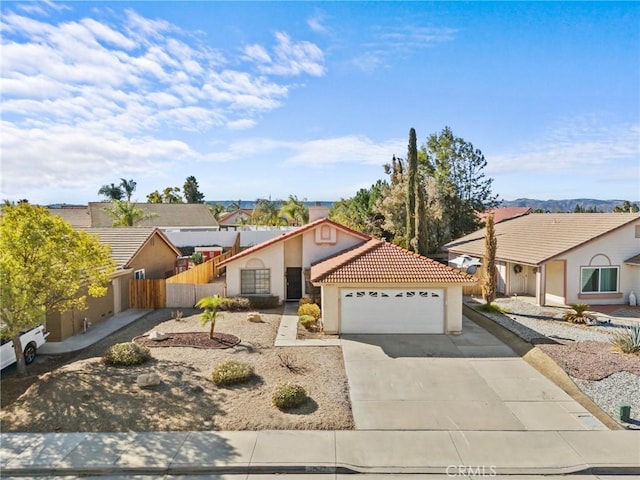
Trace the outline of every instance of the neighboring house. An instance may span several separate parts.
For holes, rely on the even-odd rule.
[[[533,213],[496,224],[498,284],[498,292],[506,295],[521,294],[535,296],[538,305],[553,304],[568,305],[577,303],[596,304],[626,304],[630,291],[640,292],[640,267],[638,260],[640,253],[640,213],[581,213],[537,214]],[[483,258],[485,251],[485,229],[476,232],[451,242],[444,247],[449,253],[450,258],[464,254]]]
[[[87,228],[91,227],[91,218],[90,211],[88,206],[65,206],[57,208],[48,208],[49,214],[60,217],[68,223],[75,229],[82,228]]]
[[[253,211],[252,209],[237,209],[231,212],[227,212],[220,214],[218,222],[221,230],[238,229],[242,229],[246,225],[250,224]]]
[[[473,277],[431,259],[415,254],[395,245],[376,239],[371,239],[366,243],[317,263],[311,267],[311,282],[321,287],[324,330],[328,333],[355,334],[359,333],[380,334],[456,334],[462,332],[462,314],[463,286],[476,283]]]
[[[485,222],[487,217],[491,215],[494,217],[494,224],[498,223],[532,213],[532,209],[529,207],[502,207],[498,208],[494,208],[477,214],[477,215],[481,222]]]
[[[226,269],[226,283],[228,296],[273,295],[285,300],[297,300],[305,295],[312,295],[319,286],[322,300],[324,328],[329,333],[456,333],[461,331],[462,311],[462,286],[474,284],[475,280],[470,276],[426,258],[378,240],[327,219],[323,218],[250,248],[221,263]]]
[[[72,310],[62,314],[56,313],[48,314],[46,320],[47,329],[50,333],[49,341],[60,341],[85,330],[84,319],[93,324],[103,321],[124,310],[129,309],[129,280],[136,278],[161,279],[173,275],[175,262],[180,252],[159,229],[151,227],[131,227],[129,228],[91,228],[83,230],[97,236],[100,243],[110,245],[112,258],[116,263],[116,270],[111,279],[106,296],[97,298],[87,297],[87,310]]]

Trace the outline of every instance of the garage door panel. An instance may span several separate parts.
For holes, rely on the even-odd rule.
[[[341,333],[444,333],[444,289],[342,289],[341,294]]]

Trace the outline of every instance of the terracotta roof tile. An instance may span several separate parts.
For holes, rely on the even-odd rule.
[[[342,230],[350,233],[367,240],[371,238],[371,237],[363,233],[351,229],[345,226],[326,218],[322,218],[298,228],[286,232],[281,235],[249,248],[220,263],[219,266],[225,265],[238,259],[280,242],[294,237],[312,229],[324,223],[330,224]]]
[[[472,276],[428,258],[424,257],[382,240],[372,239],[362,245],[336,255],[316,264],[311,266],[311,281],[315,283],[466,283],[470,284],[476,282]]]

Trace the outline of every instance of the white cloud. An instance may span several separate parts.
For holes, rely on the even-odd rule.
[[[286,76],[298,76],[304,74],[315,76],[323,76],[326,71],[324,64],[324,53],[317,45],[306,41],[293,41],[289,35],[283,32],[276,32],[276,43],[271,56],[263,46],[257,45],[249,45],[244,48],[245,59],[255,62],[259,71],[264,74]]]
[[[311,30],[317,33],[324,34],[329,32],[329,28],[325,24],[326,19],[326,15],[323,11],[317,10],[314,15],[307,20],[307,24]]]

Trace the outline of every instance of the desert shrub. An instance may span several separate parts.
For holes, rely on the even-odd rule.
[[[299,318],[299,322],[304,328],[308,329],[312,328],[316,326],[317,322],[316,318],[310,315],[301,315]]]
[[[320,307],[316,304],[302,304],[298,309],[298,313],[299,317],[306,316],[308,315],[314,317],[315,321],[319,319],[321,315]]]
[[[573,311],[569,311],[563,314],[563,319],[570,323],[587,323],[587,321],[593,321],[596,319],[593,315],[586,313],[590,306],[586,304],[575,304],[570,306]]]
[[[312,299],[309,297],[302,297],[299,301],[299,306],[305,305],[306,304],[310,304],[314,303]]]
[[[119,343],[111,346],[103,356],[103,362],[108,365],[120,366],[135,365],[142,364],[152,358],[151,352],[146,346],[132,342],[127,342],[125,343]]]
[[[224,311],[229,311],[233,312],[238,311],[246,311],[251,308],[251,304],[248,298],[244,297],[225,297],[219,307],[219,310]]]
[[[489,313],[508,313],[510,309],[506,308],[494,303],[486,304],[486,303],[479,306],[478,310]]]
[[[624,353],[640,355],[640,325],[634,325],[634,326],[625,328],[624,330],[615,334],[611,342],[616,349]]]
[[[278,384],[274,390],[272,397],[272,403],[280,409],[285,409],[297,407],[306,401],[308,397],[305,389],[301,385],[288,382]]]
[[[219,363],[213,370],[212,375],[213,382],[217,385],[222,386],[231,385],[246,382],[254,375],[253,366],[249,363],[232,360]]]
[[[250,304],[250,308],[255,310],[276,308],[279,304],[279,297],[271,295],[253,295],[248,298]]]

